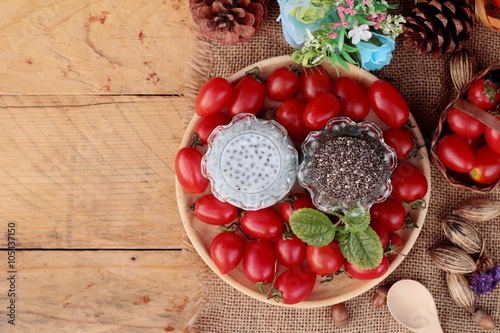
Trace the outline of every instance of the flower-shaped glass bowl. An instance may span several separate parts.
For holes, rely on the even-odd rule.
[[[311,132],[302,145],[303,159],[299,166],[298,179],[301,186],[310,192],[314,205],[324,213],[341,212],[345,213],[355,208],[362,208],[368,210],[372,204],[383,201],[390,195],[392,188],[390,177],[397,164],[397,157],[393,148],[384,143],[381,130],[374,123],[367,121],[356,123],[345,117],[331,119],[323,130]]]
[[[258,119],[252,114],[241,114],[234,117],[230,124],[223,126],[219,126],[213,131],[208,140],[208,148],[202,160],[202,173],[210,180],[211,190],[215,197],[224,202],[228,202],[245,210],[255,210],[271,206],[285,197],[296,181],[298,165],[298,154],[284,128],[275,121]]]

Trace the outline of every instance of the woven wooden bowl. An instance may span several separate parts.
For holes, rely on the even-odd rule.
[[[188,236],[195,249],[208,266],[223,280],[241,292],[254,298],[272,304],[300,308],[310,308],[331,305],[348,300],[367,291],[385,279],[403,260],[405,256],[396,256],[391,262],[387,273],[381,278],[365,281],[353,279],[344,274],[337,276],[330,283],[319,283],[319,279],[312,293],[306,300],[294,305],[286,305],[268,299],[260,293],[259,289],[248,281],[244,275],[241,262],[235,269],[225,275],[221,274],[210,257],[210,244],[215,235],[219,232],[216,226],[206,224],[198,220],[190,208],[200,195],[193,195],[185,193],[177,181],[177,188],[176,188],[178,205],[181,217]],[[425,219],[427,209],[420,210],[408,208],[413,220],[419,228],[401,230],[400,235],[404,243],[402,253],[406,256],[416,241]],[[261,69],[261,76],[265,80],[272,70],[278,67],[294,64],[288,55],[265,60],[249,66],[232,75],[229,80],[233,82],[244,76],[246,71],[256,66]],[[353,66],[347,71],[340,67],[336,69],[329,63],[323,63],[333,79],[339,75],[352,77],[366,88],[378,78],[365,71]],[[421,159],[415,158],[411,161],[424,173],[429,183],[429,190],[424,198],[428,203],[430,192],[430,163],[425,150],[423,149],[419,152],[425,157]],[[193,134],[193,128],[200,118],[195,114],[189,125],[182,141],[182,147],[189,145]],[[423,139],[420,131],[415,122],[414,117],[409,117],[415,126],[412,130],[419,143],[423,143]],[[376,116],[372,110],[367,119],[379,124],[382,129],[387,128]],[[280,104],[267,100],[266,107],[275,108]],[[279,269],[278,274],[283,270]]]
[[[500,61],[491,65],[482,71],[479,72],[470,79],[460,90],[452,102],[450,102],[440,116],[437,127],[434,131],[430,149],[431,159],[434,164],[449,183],[453,186],[461,189],[478,193],[485,193],[490,192],[499,186],[500,180],[493,184],[483,185],[475,183],[466,175],[453,172],[447,169],[440,161],[436,153],[436,146],[439,139],[450,132],[447,123],[447,117],[448,113],[452,108],[456,108],[465,112],[471,116],[477,119],[486,125],[500,132],[500,122],[493,116],[465,100],[467,92],[472,83],[479,79],[487,77],[491,72],[500,70]]]
[[[495,30],[500,32],[500,1],[496,0],[475,0],[475,13],[477,17],[483,24],[485,26],[490,29]]]

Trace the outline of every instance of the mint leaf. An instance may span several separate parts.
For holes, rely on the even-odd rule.
[[[336,228],[325,214],[315,209],[307,208],[303,208],[294,212],[290,217],[290,225],[294,234],[307,244],[318,247],[325,246],[332,242],[335,236]]]
[[[364,231],[369,225],[371,219],[369,211],[366,211],[362,208],[355,208],[344,214],[343,221],[345,225],[346,230],[353,232],[357,232]]]
[[[347,260],[354,265],[362,269],[374,269],[381,263],[383,255],[383,248],[380,239],[374,230],[368,226],[364,231],[356,232],[350,232],[347,237],[339,237],[338,242],[342,253]]]

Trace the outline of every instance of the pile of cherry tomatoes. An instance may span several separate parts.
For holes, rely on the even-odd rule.
[[[446,119],[447,128],[444,135],[438,141],[435,148],[436,154],[440,161],[446,168],[448,173],[461,180],[465,183],[470,183],[484,185],[493,184],[500,180],[500,133],[491,128],[472,116],[457,108],[453,107],[447,112]],[[468,89],[466,95],[468,102],[479,108],[484,112],[489,112],[500,121],[500,91],[495,83],[487,79],[479,79],[472,83]]]
[[[412,160],[422,158],[418,151],[420,147],[408,126],[409,108],[399,91],[387,81],[377,80],[366,90],[355,80],[347,76],[332,79],[323,67],[301,68],[284,66],[277,68],[263,82],[253,71],[233,84],[220,77],[212,78],[203,85],[198,94],[195,105],[196,112],[200,119],[194,128],[195,136],[193,142],[204,145],[215,126],[228,124],[235,115],[242,113],[252,113],[260,117],[275,120],[283,126],[298,148],[310,131],[322,129],[330,119],[344,115],[355,121],[363,121],[372,109],[387,128],[384,132],[384,140],[396,150],[399,165],[392,175],[393,192],[390,198],[371,207],[371,227],[376,231],[385,250],[383,258],[379,265],[373,269],[364,270],[353,265],[344,259],[336,240],[324,247],[316,247],[307,244],[293,234],[289,225],[289,220],[294,211],[304,208],[315,208],[307,192],[291,193],[281,202],[274,206],[254,211],[245,211],[217,199],[208,189],[209,182],[203,176],[200,169],[202,153],[196,145],[182,148],[177,154],[175,164],[178,181],[187,193],[199,194],[193,206],[196,223],[206,223],[222,230],[213,238],[210,248],[210,257],[223,275],[240,266],[249,283],[258,285],[266,296],[291,305],[304,300],[312,291],[318,280],[328,280],[343,272],[356,279],[366,280],[381,277],[387,272],[390,262],[404,245],[399,233],[402,228],[412,227],[410,209],[422,209],[422,201],[428,190],[427,178]],[[271,111],[265,105],[276,105]]]

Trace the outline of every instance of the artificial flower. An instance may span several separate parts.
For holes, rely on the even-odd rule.
[[[500,281],[500,266],[497,266],[485,272],[480,272],[473,274],[472,279],[470,285],[471,288],[475,293],[479,295],[487,293],[493,291],[496,286]]]
[[[373,37],[377,38],[382,44],[378,46],[372,43],[360,41],[357,45],[357,47],[360,54],[362,66],[365,69],[369,71],[378,70],[385,66],[389,64],[392,59],[392,53],[395,48],[395,42],[392,38],[374,33]]]
[[[359,26],[356,24],[354,24],[352,29],[348,32],[348,37],[352,39],[351,40],[352,44],[356,45],[357,44],[362,40],[364,41],[368,41],[372,36],[372,34],[369,30],[369,26],[366,24],[361,24],[363,25]]]

